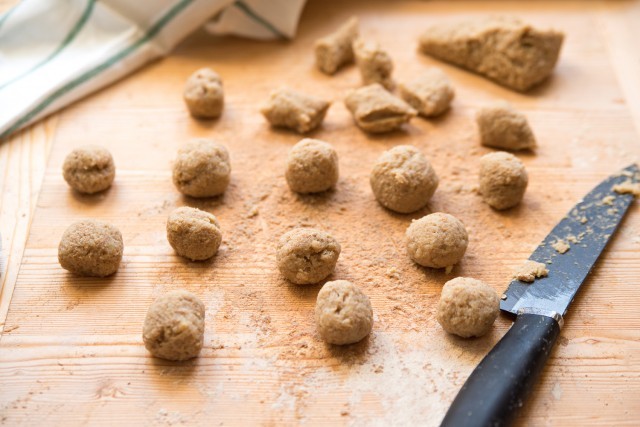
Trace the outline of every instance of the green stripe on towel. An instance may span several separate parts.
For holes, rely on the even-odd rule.
[[[254,21],[266,28],[272,32],[279,37],[284,38],[288,38],[274,26],[263,18],[257,14],[246,4],[242,0],[238,0],[233,4],[238,8]]]

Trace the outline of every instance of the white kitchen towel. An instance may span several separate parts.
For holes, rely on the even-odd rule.
[[[207,30],[220,34],[234,34],[252,38],[267,39],[294,36],[300,14],[306,0],[85,0],[24,0],[0,17],[0,139],[86,95],[126,75],[154,58],[166,54],[186,36],[206,23]]]

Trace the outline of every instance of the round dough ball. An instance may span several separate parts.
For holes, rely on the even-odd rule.
[[[323,340],[331,344],[341,345],[355,343],[361,340],[369,334],[372,328],[373,320],[373,312],[369,298],[356,286],[349,281],[339,280],[327,282],[318,293],[315,309],[315,318],[318,331]]]
[[[402,145],[393,148],[383,153],[374,166],[370,175],[370,184],[376,198],[381,205],[393,211],[401,213],[409,213],[419,210],[427,204],[436,190],[439,182],[437,175],[427,159],[419,150],[412,146]]]
[[[202,68],[193,73],[187,80],[184,88],[183,97],[186,104],[191,115],[197,118],[216,118],[220,116],[222,112],[224,104],[224,96],[221,78],[216,72],[209,68]]]
[[[180,192],[188,196],[199,198],[216,196],[224,193],[230,181],[231,168],[227,149],[222,145],[208,139],[197,139],[189,142],[179,149],[173,169],[173,182]]]
[[[216,254],[221,243],[222,237],[219,223],[215,216],[210,213],[199,209],[188,207],[180,207],[171,212],[168,219],[166,227],[167,233],[167,239],[178,255],[185,257],[193,261],[197,261],[209,259]]]
[[[494,289],[481,281],[472,278],[458,277],[445,283],[439,301],[437,313],[437,320],[446,332],[465,338],[482,336],[489,331],[498,315],[499,311],[499,298]]]
[[[519,204],[523,197],[528,184],[528,175],[522,162],[512,154],[504,152],[495,152],[486,155],[481,158],[479,181],[479,190],[484,201],[492,207],[499,210],[507,209]]]
[[[415,262],[423,266],[434,268],[446,268],[459,262],[462,258],[468,245],[468,235],[463,223],[453,216],[445,213],[434,213],[413,221],[406,231],[408,253]]]
[[[205,309],[204,305],[198,297],[190,292],[183,290],[169,292],[155,300],[149,307],[145,320],[143,330],[143,339],[146,349],[155,357],[176,361],[181,361],[197,357],[203,345]]]
[[[277,266],[286,279],[296,284],[312,284],[317,283],[329,276],[334,269],[341,251],[341,246],[331,235],[323,231],[310,228],[297,228],[286,233],[280,238],[277,249]]]
[[[338,180],[339,173],[338,158],[337,153],[331,145],[323,141],[307,138],[302,140],[292,147],[288,155],[287,166],[285,174],[286,179],[291,190],[298,193],[316,193],[325,191],[335,186]]]
[[[106,190],[111,186],[115,176],[115,166],[112,156],[109,151],[102,147],[98,146],[86,146],[75,149],[67,155],[63,164],[63,176],[68,185],[80,193],[91,194]]]
[[[65,269],[77,275],[101,277],[109,276],[117,271],[123,254],[123,242],[121,233],[115,226],[101,221],[93,220],[82,220],[70,225],[63,234],[58,249],[58,259],[61,266]]]

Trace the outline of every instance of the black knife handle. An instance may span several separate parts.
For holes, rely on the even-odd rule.
[[[504,336],[481,362],[471,374],[456,397],[440,425],[446,427],[485,426],[497,427],[510,425],[540,375],[560,332],[561,318],[555,318],[544,315],[526,313],[518,315],[513,325]]]

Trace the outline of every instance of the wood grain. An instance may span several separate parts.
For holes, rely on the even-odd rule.
[[[296,41],[267,43],[195,34],[165,59],[71,107],[58,119],[52,148],[0,344],[0,420],[8,425],[212,424],[227,425],[437,425],[467,375],[511,325],[501,316],[490,336],[472,341],[447,336],[435,321],[434,309],[443,282],[458,274],[480,278],[501,292],[513,271],[568,209],[598,181],[639,158],[636,105],[627,98],[638,90],[624,66],[624,50],[633,40],[615,20],[628,23],[638,8],[634,3],[532,2],[504,3],[466,2],[311,2],[306,8]],[[560,340],[541,381],[519,420],[521,425],[634,425],[640,417],[640,324],[635,283],[640,275],[640,210],[636,204],[570,311]],[[406,79],[428,65],[437,65],[450,75],[458,92],[451,112],[436,121],[415,120],[406,131],[372,138],[357,130],[341,101],[346,90],[360,83],[354,67],[329,78],[312,68],[311,41],[353,14],[360,16],[362,35],[379,40],[395,59],[398,79]],[[499,8],[539,25],[561,28],[568,34],[560,62],[551,80],[530,94],[519,94],[416,53],[416,36],[431,22],[485,14]],[[334,277],[355,281],[371,298],[376,316],[373,335],[363,343],[341,349],[324,346],[315,333],[312,312],[318,286],[300,287],[287,284],[276,272],[274,240],[296,225],[310,225],[330,231],[344,247]],[[320,196],[296,196],[289,191],[283,176],[284,158],[299,136],[269,128],[257,110],[270,90],[283,84],[334,100],[324,125],[313,136],[333,143],[340,157],[341,178],[336,191]],[[521,155],[531,176],[523,205],[502,214],[488,209],[474,192],[479,157],[490,150],[480,147],[473,122],[474,111],[485,102],[498,98],[509,100],[528,115],[541,147],[534,155]],[[147,307],[156,296],[176,287],[196,292],[208,306],[205,347],[200,358],[180,365],[150,358],[141,342],[141,327]],[[368,186],[369,168],[382,151],[398,144],[414,144],[427,153],[442,181],[430,207],[412,215],[394,215],[378,206]],[[84,217],[102,218],[118,226],[124,235],[125,253],[120,272],[106,280],[75,278],[57,264],[57,242],[69,223]],[[180,197],[170,181],[171,162],[178,147],[191,137],[213,137],[230,148],[233,169],[231,186],[223,197],[203,201]],[[404,232],[411,220],[432,211],[446,211],[462,219],[471,234],[468,254],[451,275],[414,266],[404,252]],[[207,263],[190,263],[175,256],[166,241],[164,227],[169,210],[182,205],[198,206],[215,214],[223,226],[224,239],[219,256]],[[72,193],[61,178],[60,166],[69,149],[89,142],[109,146],[118,167],[115,186],[104,194],[86,198]],[[189,118],[180,98],[183,82],[193,70],[204,65],[213,67],[223,76],[227,103],[223,118],[211,123]]]

